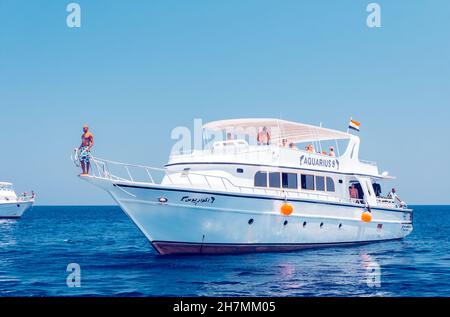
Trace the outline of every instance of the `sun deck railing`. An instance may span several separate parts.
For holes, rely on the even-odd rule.
[[[175,160],[181,158],[202,157],[208,156],[223,155],[228,155],[232,156],[239,155],[251,155],[266,154],[268,153],[272,155],[283,153],[302,153],[310,155],[315,155],[319,157],[330,157],[329,155],[317,152],[309,152],[301,148],[295,148],[283,147],[276,145],[245,145],[245,146],[238,144],[224,142],[227,146],[216,148],[207,149],[201,150],[189,150],[185,151],[173,152],[170,156],[170,160]],[[366,161],[365,163],[376,166],[376,162],[370,162]],[[340,158],[337,155],[336,158]]]
[[[377,166],[377,163],[372,161],[364,160],[360,160],[360,162],[365,164],[373,166]]]

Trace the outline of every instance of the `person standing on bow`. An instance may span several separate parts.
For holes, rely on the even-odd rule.
[[[85,176],[89,174],[90,164],[90,155],[91,157],[90,151],[94,144],[94,139],[93,134],[89,132],[89,127],[86,123],[83,127],[83,133],[81,137],[82,140],[79,149],[79,157],[82,170],[82,174],[79,175],[81,176]]]

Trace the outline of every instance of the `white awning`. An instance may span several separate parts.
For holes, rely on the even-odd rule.
[[[277,119],[266,119],[250,118],[248,119],[236,119],[216,121],[208,123],[203,126],[204,129],[215,131],[225,131],[237,134],[245,134],[255,136],[265,127],[267,128],[271,136],[272,141],[278,142],[282,139],[287,139],[289,143],[291,142],[295,143],[310,142],[330,140],[351,139],[353,135],[341,131],[324,128],[306,124],[293,122]]]

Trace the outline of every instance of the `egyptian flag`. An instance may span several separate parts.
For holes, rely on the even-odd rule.
[[[352,119],[351,118],[349,125],[349,127],[347,128],[352,129],[358,131],[360,130],[361,123],[358,122]]]

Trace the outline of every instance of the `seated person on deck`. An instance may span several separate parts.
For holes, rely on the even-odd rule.
[[[330,153],[329,151],[329,156],[334,157],[336,156],[334,151],[334,147],[332,146],[331,145],[329,149]]]
[[[312,144],[308,144],[305,148],[305,150],[309,153],[313,153],[315,152],[314,148]]]
[[[354,199],[358,200],[359,198],[359,194],[357,189],[355,185],[353,183],[349,189],[350,198],[353,199]]]

